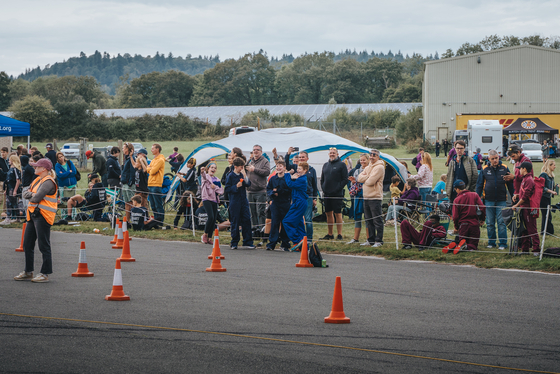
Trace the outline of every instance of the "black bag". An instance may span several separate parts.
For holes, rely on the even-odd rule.
[[[71,161],[69,160],[68,162],[75,168],[76,172],[76,173],[75,177],[77,182],[81,180],[81,175],[79,171]]]
[[[544,251],[543,253],[543,257],[548,257],[559,258],[560,256],[560,247],[552,247],[554,248],[549,248]]]
[[[416,166],[418,161],[417,158],[418,157],[414,157],[412,160],[412,165]]]
[[[315,267],[322,267],[322,263],[323,259],[321,254],[318,248],[317,243],[312,243],[309,247],[308,251],[308,255],[310,263]]]

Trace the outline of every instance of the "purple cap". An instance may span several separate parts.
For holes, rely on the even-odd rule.
[[[35,167],[43,167],[48,171],[52,170],[53,166],[51,161],[47,158],[41,158],[43,159],[39,159],[36,163],[30,163],[30,166]]]

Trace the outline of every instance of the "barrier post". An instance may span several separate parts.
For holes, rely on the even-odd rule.
[[[392,199],[394,211],[394,217],[395,215],[394,222],[395,234],[396,250],[399,250],[398,233],[397,227],[398,217],[396,210],[395,202],[396,198],[394,196]]]
[[[113,205],[112,212],[112,223],[113,225],[115,221],[116,222],[115,218],[116,200],[116,187],[114,187]]]
[[[191,218],[193,234],[193,237],[196,237],[195,228],[194,211],[194,209],[193,204],[194,204],[193,200],[193,196],[192,194],[188,197],[190,198],[191,208]]]
[[[543,235],[542,239],[541,248],[539,259],[539,261],[542,261],[544,248],[546,235],[547,231],[547,227],[550,211],[550,205],[548,205],[547,208],[546,219],[544,227]]]

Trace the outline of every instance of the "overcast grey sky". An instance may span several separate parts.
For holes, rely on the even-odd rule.
[[[16,76],[26,69],[53,63],[78,55],[82,51],[89,55],[98,50],[113,55],[125,53],[147,55],[172,52],[176,56],[220,55],[221,61],[264,49],[271,56],[293,53],[295,57],[303,53],[328,50],[338,52],[347,48],[380,52],[400,50],[404,54],[416,52],[426,56],[437,51],[441,54],[448,48],[456,49],[465,42],[475,43],[491,34],[524,36],[538,34],[546,36],[559,35],[558,20],[560,1],[483,0],[400,0],[384,1],[372,0],[322,1],[294,0],[272,1],[240,0],[158,0],[119,0],[95,1],[56,0],[46,1],[16,0],[2,4],[3,21],[0,25],[0,70]]]

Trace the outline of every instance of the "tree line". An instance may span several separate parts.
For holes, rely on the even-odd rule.
[[[559,50],[560,48],[560,37],[558,36],[544,37],[540,35],[536,34],[524,37],[520,37],[512,35],[508,36],[499,36],[496,34],[487,36],[479,42],[474,44],[467,42],[463,43],[456,51],[448,48],[441,58],[448,58],[470,54],[482,52],[523,45],[531,45]]]

